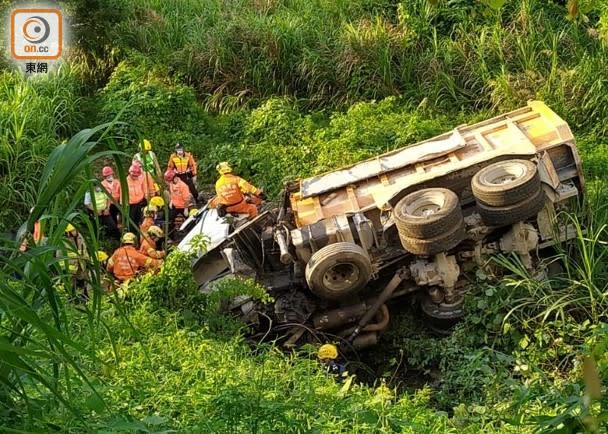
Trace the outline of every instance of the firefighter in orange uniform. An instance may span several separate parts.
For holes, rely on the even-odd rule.
[[[144,207],[143,211],[144,219],[140,226],[140,234],[145,235],[150,227],[154,225],[155,219],[155,215],[157,211],[156,207],[151,205],[147,205],[149,206]]]
[[[197,172],[196,163],[193,156],[190,152],[185,152],[183,144],[177,143],[175,148],[175,152],[171,154],[168,162],[167,171],[173,170],[177,176],[184,182],[186,183],[190,191],[194,199],[198,197],[197,189],[196,188]]]
[[[129,169],[129,175],[127,176],[127,180],[129,196],[129,216],[135,226],[139,226],[141,219],[141,210],[146,206],[147,202],[155,193],[155,187],[152,179],[148,174],[144,174],[140,164],[132,164]],[[129,223],[131,226],[131,221]]]
[[[157,250],[157,243],[162,237],[163,239],[164,234],[161,228],[157,226],[151,226],[147,231],[147,233],[142,238],[140,247],[139,252],[151,258],[156,259],[163,259],[167,254],[162,250]]]
[[[156,268],[161,264],[160,260],[154,259],[144,255],[135,249],[136,238],[135,234],[128,232],[122,236],[122,244],[124,245],[116,250],[108,261],[107,266],[107,271],[112,272],[116,279],[122,282],[134,278],[137,272],[143,269],[151,269]]]
[[[210,201],[209,206],[212,208],[218,208],[218,213],[221,217],[227,213],[247,213],[251,217],[257,216],[257,207],[266,197],[262,191],[249,183],[245,180],[233,174],[231,166],[226,162],[221,162],[215,168],[221,175],[215,185],[217,195]],[[249,194],[249,197],[244,196]]]
[[[171,226],[173,226],[178,215],[181,214],[186,218],[188,215],[188,206],[193,203],[194,200],[187,185],[181,180],[173,170],[167,170],[164,175],[164,178],[168,185],[170,195],[169,214],[169,219]]]

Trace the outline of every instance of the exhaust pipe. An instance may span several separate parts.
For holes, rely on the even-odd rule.
[[[284,264],[288,264],[294,262],[292,255],[289,253],[286,240],[281,230],[282,229],[275,229],[274,236],[280,250],[280,261]]]
[[[360,303],[320,313],[313,317],[313,323],[316,330],[325,330],[334,329],[347,324],[356,322],[360,317],[364,315],[367,309],[366,303]]]

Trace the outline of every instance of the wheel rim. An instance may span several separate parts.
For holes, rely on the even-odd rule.
[[[418,217],[427,217],[438,213],[444,207],[445,201],[445,195],[441,192],[425,192],[425,193],[405,205],[405,213],[408,215]]]
[[[513,162],[511,163],[503,163],[495,167],[491,167],[484,173],[480,177],[480,182],[483,184],[492,186],[507,185],[512,183],[524,177],[527,172],[527,168],[522,164]]]
[[[360,274],[359,268],[355,265],[351,263],[338,263],[328,269],[323,276],[323,281],[326,288],[330,290],[339,292],[350,289],[358,282]]]

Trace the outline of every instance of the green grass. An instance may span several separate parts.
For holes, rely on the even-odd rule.
[[[427,0],[418,0],[392,5],[385,1],[332,2],[319,0],[314,2],[182,2],[179,8],[157,1],[136,1],[111,33],[124,58],[138,51],[171,68],[185,83],[194,87],[206,108],[223,112],[252,105],[269,96],[286,95],[303,100],[306,107],[343,107],[362,99],[381,99],[388,96],[403,96],[417,104],[426,97],[434,107],[453,110],[468,107],[491,107],[500,112],[518,106],[531,97],[545,97],[554,107],[563,107],[569,118],[591,127],[589,114],[601,106],[604,76],[597,65],[606,61],[606,46],[600,32],[605,26],[605,9],[601,5],[587,12],[586,18],[569,19],[563,7],[538,0],[508,1],[502,9],[494,10],[480,3],[439,1],[435,7]]]
[[[569,19],[563,6],[539,0],[514,0],[495,10],[479,2],[417,0],[397,3],[380,0],[334,1],[184,1],[177,4],[155,0],[105,2],[64,2],[77,25],[79,43],[62,69],[46,78],[26,80],[4,69],[0,74],[0,162],[1,232],[31,229],[35,219],[41,218],[50,242],[22,256],[11,241],[3,239],[0,260],[0,411],[3,429],[75,432],[416,432],[601,432],[606,427],[606,396],[584,392],[608,376],[606,328],[606,223],[605,191],[607,114],[608,9],[601,3]],[[271,345],[248,347],[240,335],[241,326],[211,313],[218,300],[202,299],[193,287],[184,258],[173,257],[161,273],[133,284],[125,302],[102,300],[98,291],[86,313],[73,308],[59,289],[70,284],[53,256],[67,220],[75,222],[95,251],[100,241],[77,210],[99,164],[126,164],[141,138],[151,139],[163,165],[176,140],[183,141],[198,157],[201,182],[210,183],[215,179],[214,165],[229,159],[239,173],[276,196],[284,180],[311,175],[384,152],[524,104],[529,97],[543,99],[569,122],[577,137],[588,183],[589,209],[578,218],[566,216],[577,229],[576,251],[557,251],[566,273],[559,279],[535,281],[512,259],[501,259],[510,273],[498,282],[474,281],[467,302],[467,317],[449,337],[437,337],[426,332],[414,315],[396,317],[377,350],[352,366],[364,377],[375,367],[378,381],[344,387],[323,375],[310,347],[286,355]],[[78,133],[83,127],[113,121],[119,113],[123,121],[101,138],[105,127]],[[593,356],[599,372],[594,376],[582,356]],[[92,263],[92,280],[97,287],[102,273]]]

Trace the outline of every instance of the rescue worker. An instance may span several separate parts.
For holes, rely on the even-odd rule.
[[[122,282],[130,280],[135,277],[138,271],[145,269],[151,269],[156,268],[160,265],[161,261],[146,256],[136,250],[135,245],[137,239],[134,233],[128,232],[123,235],[121,240],[122,244],[113,254],[108,261],[107,266],[107,271],[111,272],[117,280]]]
[[[338,350],[336,346],[332,344],[325,344],[320,347],[318,351],[317,356],[319,360],[324,366],[328,374],[335,377],[336,381],[341,382],[348,376],[345,366],[341,364],[336,361],[338,357]]]
[[[157,249],[157,243],[165,236],[161,228],[157,226],[151,226],[144,235],[142,239],[140,247],[139,252],[151,258],[156,259],[163,259],[166,255],[165,251]]]
[[[142,167],[145,172],[149,174],[155,179],[160,179],[162,173],[159,165],[158,160],[155,154],[152,150],[152,146],[151,142],[145,139],[138,146],[139,152],[134,155],[133,160],[141,163]]]
[[[151,205],[147,205],[149,206],[144,207],[143,211],[144,219],[140,226],[140,234],[144,235],[148,230],[152,226],[155,224],[155,215],[157,210],[155,206]],[[152,197],[151,202],[153,198]]]
[[[164,209],[165,203],[164,199],[160,196],[154,196],[150,201],[150,206],[156,207],[156,211],[154,219],[154,225],[161,227],[163,226],[165,221],[164,214]]]
[[[67,269],[71,277],[71,286],[70,291],[71,295],[75,301],[80,301],[88,299],[87,264],[89,258],[85,242],[82,236],[70,222],[65,229],[62,249],[56,250],[56,257],[65,259],[61,264],[62,268]]]
[[[147,204],[147,200],[151,198],[155,193],[154,184],[149,176],[145,176],[139,164],[132,164],[129,169],[129,174],[127,177],[128,190],[129,196],[129,227],[133,227],[134,224],[137,228],[141,221],[141,211]]]
[[[175,226],[176,217],[180,214],[184,217],[188,217],[188,207],[193,202],[193,198],[188,187],[176,174],[173,170],[167,170],[164,175],[164,178],[168,185],[170,195],[169,212],[169,219],[171,226]],[[173,229],[171,233],[175,233]]]
[[[96,182],[93,188],[94,190],[92,198],[90,191],[86,191],[84,198],[84,204],[90,217],[101,227],[103,227],[107,235],[118,240],[121,237],[115,221],[110,214],[110,208],[111,202],[109,196],[99,183]]]
[[[110,214],[118,229],[121,227],[119,206],[121,202],[121,185],[119,180],[114,178],[114,172],[111,166],[105,166],[102,170],[103,179],[101,183],[111,198],[111,202],[109,208]]]
[[[168,163],[167,170],[174,170],[177,176],[188,185],[191,194],[193,198],[198,198],[197,188],[196,190],[197,172],[196,163],[193,156],[190,152],[185,152],[183,144],[177,143],[175,147],[175,152],[171,154]]]
[[[145,179],[146,186],[152,186],[151,190],[153,191],[152,195],[154,196],[159,194],[160,192],[160,188],[159,184],[156,183],[153,175],[146,171],[144,169],[142,162],[133,159],[132,164],[139,166],[143,173],[142,175]]]
[[[231,166],[226,162],[220,162],[215,168],[221,175],[215,185],[216,195],[209,203],[209,207],[218,209],[218,215],[223,216],[227,213],[246,213],[251,217],[257,216],[257,207],[266,197],[263,191],[250,184],[245,180],[233,174]],[[247,199],[245,194],[250,195]]]

